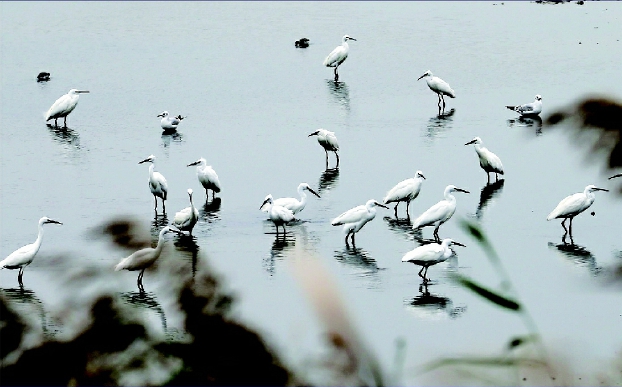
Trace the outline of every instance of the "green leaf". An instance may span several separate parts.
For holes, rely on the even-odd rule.
[[[458,274],[454,274],[453,276],[456,281],[461,285],[469,289],[484,298],[498,305],[507,309],[515,311],[519,311],[521,307],[519,303],[511,299],[501,295],[497,293],[478,284],[474,281],[465,276]]]

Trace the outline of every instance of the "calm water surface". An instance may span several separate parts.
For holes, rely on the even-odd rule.
[[[613,189],[598,164],[586,162],[585,153],[560,131],[542,132],[539,122],[520,122],[503,105],[529,102],[540,93],[547,113],[593,91],[622,98],[619,65],[622,54],[622,8],[613,3],[546,5],[528,3],[396,2],[340,2],[22,3],[1,2],[1,130],[0,253],[2,257],[36,238],[36,221],[43,215],[62,221],[64,226],[46,226],[44,244],[35,262],[24,271],[25,294],[12,297],[18,287],[16,271],[0,271],[1,288],[25,313],[36,313],[47,330],[57,329],[48,314],[61,303],[59,274],[76,265],[111,267],[127,254],[93,238],[88,229],[115,215],[134,215],[156,236],[159,227],[188,205],[186,190],[192,187],[202,208],[205,195],[188,164],[203,156],[219,175],[223,186],[220,204],[203,207],[192,244],[173,236],[168,246],[185,251],[189,268],[193,259],[205,260],[220,273],[238,300],[233,314],[259,331],[291,364],[299,365],[322,349],[321,327],[290,271],[287,257],[299,238],[335,276],[361,333],[388,370],[393,366],[396,338],[406,339],[408,369],[438,356],[471,353],[497,353],[513,335],[525,333],[517,316],[497,309],[447,280],[453,269],[495,288],[500,282],[481,251],[453,219],[441,228],[441,237],[451,237],[469,246],[457,249],[457,257],[430,270],[429,298],[419,291],[418,268],[401,263],[402,255],[418,245],[407,222],[395,222],[392,210],[382,210],[357,236],[357,249],[345,249],[341,230],[329,225],[332,217],[371,198],[378,200],[396,183],[422,170],[427,178],[411,209],[413,218],[442,198],[443,188],[450,183],[472,191],[469,195],[457,193],[456,217],[476,219],[486,230],[547,342],[573,356],[590,359],[577,367],[589,370],[621,349],[622,291],[600,285],[599,276],[620,259],[622,201],[612,193],[597,193],[593,217],[586,212],[574,221],[576,250],[562,244],[560,223],[544,219],[561,199],[591,184]],[[157,331],[182,329],[160,280],[166,273],[161,270],[145,274],[146,297],[136,293],[135,273],[114,273],[110,280],[125,302],[145,310]],[[323,196],[312,197],[287,239],[276,239],[259,206],[269,192],[276,197],[295,196],[299,182],[307,182]],[[503,160],[506,171],[505,182],[488,188],[473,148],[462,145],[477,135]],[[55,99],[72,88],[87,89],[64,131],[47,127],[42,116]],[[157,156],[156,168],[169,180],[168,218],[154,217],[152,197],[147,187],[148,167],[137,163],[152,153]],[[324,150],[308,134],[321,127],[335,132],[341,145],[339,173],[324,172]],[[437,117],[436,97],[418,77],[429,69],[452,85],[458,97],[447,101],[448,116]],[[321,62],[346,33],[356,38],[337,84]],[[176,135],[162,135],[157,116],[163,110],[187,116]],[[308,49],[294,49],[293,41],[306,36],[312,41]],[[52,73],[51,82],[38,84],[34,79],[40,70]],[[409,370],[403,383],[422,383]],[[72,260],[50,258],[68,252]],[[421,236],[432,238],[428,227]]]

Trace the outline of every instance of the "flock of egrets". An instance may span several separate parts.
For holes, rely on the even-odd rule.
[[[422,266],[419,275],[427,284],[427,271],[430,266],[446,260],[452,255],[451,245],[463,245],[449,238],[441,240],[438,233],[440,226],[452,217],[456,209],[456,198],[451,194],[455,192],[469,193],[468,191],[450,184],[444,189],[444,198],[415,219],[412,225],[413,230],[434,226],[434,242],[417,247],[403,256],[402,261]],[[346,246],[349,246],[348,237],[355,246],[355,235],[366,224],[375,218],[377,206],[387,208],[386,204],[395,203],[394,212],[397,219],[399,202],[405,202],[408,219],[410,202],[418,197],[424,179],[423,171],[417,171],[415,177],[402,181],[389,190],[382,203],[372,199],[343,213],[332,220],[332,226],[343,226]],[[165,234],[171,231],[191,234],[199,219],[199,213],[193,202],[193,189],[188,189],[190,206],[176,213],[172,223],[160,231],[157,246],[153,248],[144,248],[123,259],[116,265],[115,270],[141,271],[138,277],[138,286],[143,291],[142,280],[145,269],[153,264],[160,256],[165,239]],[[297,215],[305,208],[307,201],[306,191],[320,197],[307,183],[301,183],[298,187],[299,198],[280,198],[276,200],[269,194],[260,207],[274,224],[278,239],[280,226],[286,234],[285,225],[295,220]],[[546,220],[563,219],[562,226],[572,239],[572,219],[591,206],[595,198],[594,191],[608,191],[589,184],[583,192],[566,197],[548,216]],[[41,245],[44,224],[63,224],[43,216],[38,222],[38,236],[35,242],[16,250],[0,262],[0,268],[19,269],[18,280],[22,286],[23,269],[32,262]],[[46,122],[54,119],[54,125],[58,127],[58,119],[63,117],[66,128],[67,117],[77,106],[79,95],[90,91],[72,89],[56,100],[45,115]],[[505,173],[500,158],[483,146],[480,138],[476,137],[464,145],[474,145],[481,167],[487,174],[489,183],[492,172],[496,179]],[[155,156],[151,155],[138,163],[150,163],[148,184],[154,199],[154,209],[157,213],[158,201],[160,197],[164,213],[168,189],[165,177],[154,170]],[[208,200],[212,189],[212,200],[221,189],[218,174],[201,158],[187,166],[196,166],[197,178],[204,188]],[[456,95],[448,83],[427,71],[418,79],[425,79],[429,88],[437,94],[439,111],[445,108],[445,96],[455,99]],[[339,146],[335,133],[321,128],[308,135],[317,137],[317,141],[325,149],[327,170],[329,163],[329,152],[333,152],[336,158],[336,170],[339,166]],[[349,51],[348,40],[357,40],[345,34],[341,46],[336,47],[326,58],[323,63],[325,67],[334,67],[335,82],[339,79],[338,69],[348,56]],[[537,94],[533,103],[506,107],[525,117],[539,115],[542,110],[542,98]],[[184,118],[180,115],[172,117],[166,110],[156,117],[161,117],[161,127],[166,131],[175,130]],[[308,47],[309,40],[305,38],[295,42],[296,47]],[[50,79],[50,73],[40,73],[37,81],[46,81]],[[565,224],[569,218],[569,229]]]

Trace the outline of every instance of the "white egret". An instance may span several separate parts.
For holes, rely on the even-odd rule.
[[[149,155],[151,156],[138,163],[141,164],[147,162],[151,163],[149,170],[149,179],[148,181],[150,190],[154,197],[155,205],[154,209],[157,213],[157,197],[160,197],[162,201],[163,213],[165,212],[165,201],[167,198],[168,185],[166,180],[162,174],[158,172],[154,172],[154,166],[156,157],[153,155]]]
[[[440,238],[438,234],[438,230],[440,226],[452,217],[456,209],[456,198],[450,193],[457,192],[469,193],[470,192],[452,185],[448,185],[444,191],[444,199],[428,209],[415,220],[412,227],[414,230],[428,226],[435,226],[434,235],[436,241],[440,242]]]
[[[46,122],[52,119],[56,120],[55,121],[55,126],[58,126],[57,122],[58,118],[64,118],[64,127],[68,126],[66,120],[68,115],[74,110],[77,105],[79,98],[79,94],[84,93],[89,93],[89,91],[83,90],[71,89],[68,93],[62,96],[55,101],[46,114],[45,118]]]
[[[568,232],[572,238],[572,222],[573,218],[591,206],[595,199],[595,191],[608,191],[607,189],[599,188],[594,185],[589,185],[585,187],[584,192],[571,195],[563,199],[557,206],[547,217],[547,221],[557,218],[563,218],[562,226],[567,234]],[[569,230],[566,229],[565,222],[569,217],[570,221]]]
[[[336,157],[337,163],[335,168],[339,168],[339,157],[337,152],[339,149],[339,145],[336,138],[335,133],[324,129],[319,129],[308,135],[308,137],[317,136],[317,140],[320,145],[324,148],[326,156],[326,169],[328,169],[328,162],[329,160],[328,151],[333,151]]]
[[[542,97],[536,94],[534,102],[516,106],[510,105],[506,105],[507,109],[515,111],[522,116],[536,116],[540,114],[542,110]]]
[[[49,223],[62,225],[60,221],[53,220],[47,217],[41,217],[38,223],[38,235],[35,242],[22,247],[12,253],[0,262],[0,269],[19,269],[18,280],[20,286],[23,286],[22,280],[24,268],[30,264],[39,250],[42,242],[43,232],[43,225]]]
[[[446,95],[452,98],[455,98],[455,91],[450,87],[448,83],[437,77],[433,76],[432,72],[428,69],[423,75],[418,78],[418,80],[425,78],[428,86],[431,90],[437,94],[438,98],[438,102],[439,112],[441,109],[441,101],[442,103],[442,110],[444,110],[445,106],[444,96]]]
[[[334,67],[335,82],[336,80],[337,82],[339,77],[338,72],[338,67],[345,61],[348,56],[349,50],[348,40],[352,40],[356,41],[356,39],[346,35],[342,39],[342,44],[334,49],[326,58],[323,63],[324,66],[329,67]]]
[[[221,185],[218,176],[211,166],[208,166],[204,158],[200,158],[200,159],[194,162],[187,165],[188,167],[197,165],[196,171],[198,180],[204,188],[206,193],[206,201],[209,197],[208,189],[212,189],[212,197],[214,200],[215,194],[221,192]]]
[[[416,173],[414,178],[407,179],[402,181],[395,186],[388,192],[383,200],[384,204],[388,204],[394,202],[396,203],[394,209],[396,218],[398,217],[397,210],[399,202],[403,201],[407,202],[407,216],[409,219],[409,203],[419,195],[423,181],[425,177],[419,169]]]
[[[273,201],[273,204],[284,207],[290,210],[295,215],[300,212],[305,208],[307,201],[307,194],[303,191],[307,190],[315,195],[320,199],[320,195],[316,192],[306,183],[300,183],[297,189],[298,193],[300,196],[300,200],[291,197],[287,198],[280,198]],[[263,210],[267,213],[267,208]]]
[[[279,225],[283,227],[283,234],[286,234],[285,224],[295,219],[294,215],[292,211],[282,206],[274,204],[272,195],[270,194],[266,196],[264,201],[260,207],[260,211],[266,204],[268,207],[268,214],[270,219],[274,224],[276,228],[277,237],[279,233],[278,228]]]
[[[367,201],[365,205],[361,205],[353,208],[343,213],[334,219],[330,224],[334,226],[344,225],[343,230],[346,234],[345,239],[346,245],[349,246],[348,241],[348,236],[352,234],[351,238],[353,246],[355,246],[355,234],[367,223],[375,218],[376,214],[376,210],[375,206],[379,206],[387,209],[389,208],[372,199]]]
[[[160,231],[157,246],[154,248],[148,247],[137,251],[120,261],[115,267],[115,271],[125,270],[132,271],[141,270],[137,280],[137,283],[140,290],[144,290],[142,284],[142,280],[145,269],[151,266],[160,256],[165,242],[165,234],[171,230],[170,227],[166,226]]]
[[[162,113],[157,116],[158,117],[162,117],[161,122],[161,126],[163,130],[176,130],[181,121],[187,117],[183,117],[180,115],[173,117],[169,116],[169,115],[168,111],[163,111]]]
[[[487,174],[488,181],[490,181],[490,173],[495,173],[495,180],[498,181],[498,174],[504,174],[503,167],[502,163],[498,156],[487,149],[486,147],[482,146],[483,143],[480,137],[475,137],[474,139],[464,145],[474,144],[476,152],[479,158],[480,166]]]
[[[187,191],[189,195],[190,205],[191,206],[187,207],[176,213],[172,225],[181,231],[187,231],[192,236],[192,230],[197,222],[199,217],[199,212],[195,207],[192,198],[193,190],[189,188]]]
[[[451,245],[466,246],[449,238],[445,238],[441,243],[432,243],[417,247],[404,255],[401,262],[409,262],[422,267],[418,274],[422,278],[425,284],[428,282],[427,273],[429,267],[447,260],[451,256],[453,252],[449,247]]]
[[[50,80],[50,75],[52,75],[48,72],[40,72],[37,76],[37,81],[40,82],[45,82]]]

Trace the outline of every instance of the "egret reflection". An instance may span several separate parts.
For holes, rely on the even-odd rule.
[[[200,209],[199,214],[200,219],[209,223],[213,222],[220,219],[221,198],[217,197],[210,202],[206,200],[204,206]]]
[[[383,219],[387,224],[390,230],[397,235],[400,236],[409,241],[415,240],[415,234],[418,233],[421,235],[421,230],[412,230],[412,223],[410,218],[397,219],[386,215]]]
[[[329,191],[335,187],[338,181],[339,177],[339,168],[333,169],[326,169],[321,175],[318,184],[318,193],[321,195],[325,191]]]
[[[554,248],[562,254],[560,255],[579,267],[586,267],[592,276],[598,276],[603,272],[603,268],[597,265],[596,259],[590,251],[585,247],[574,244],[575,243],[569,244],[564,242],[560,244],[556,244],[550,241],[547,245],[551,248]]]
[[[486,184],[482,189],[480,195],[480,199],[475,215],[477,219],[482,219],[483,211],[487,206],[492,199],[499,196],[502,192],[505,180],[501,179],[493,183]]]
[[[159,319],[164,333],[165,335],[167,332],[167,322],[165,314],[161,306],[153,292],[146,292],[141,291],[137,292],[125,292],[120,294],[123,302],[137,309],[141,309],[155,312]]]
[[[378,272],[384,269],[378,267],[376,260],[366,251],[360,248],[349,248],[347,247],[342,250],[335,251],[334,256],[338,262],[356,269],[355,276],[363,278],[371,278],[374,282],[378,282]],[[377,288],[378,284],[377,283],[372,287]]]
[[[347,111],[351,110],[350,109],[350,103],[349,88],[345,82],[336,81],[328,79],[327,78],[326,82],[329,91],[332,96],[337,104],[342,107]]]
[[[531,128],[535,130],[535,134],[538,136],[542,135],[542,128],[543,122],[541,116],[525,117],[520,117],[516,118],[507,120],[508,126],[513,128],[514,126],[519,127]]]
[[[152,238],[156,238],[159,236],[160,230],[163,226],[164,227],[168,225],[168,218],[166,214],[167,213],[164,213],[159,215],[156,213],[151,223],[151,234]]]
[[[50,330],[48,325],[53,325],[48,323],[45,310],[42,302],[33,290],[21,286],[17,288],[0,288],[0,294],[7,302],[15,307],[19,311],[22,316],[28,316],[36,313],[41,323],[41,327],[44,335],[49,338],[55,335],[58,331],[58,329],[54,329]]]
[[[196,274],[197,269],[198,253],[200,249],[197,243],[197,239],[195,236],[183,234],[178,234],[174,241],[174,245],[177,251],[180,258],[191,263],[192,277],[194,278]]]
[[[439,111],[437,115],[430,118],[426,127],[426,131],[425,136],[431,140],[437,137],[444,132],[452,127],[453,121],[453,116],[455,112],[455,107],[446,112]]]
[[[279,236],[273,241],[269,257],[264,258],[262,266],[267,271],[270,276],[274,276],[276,272],[276,260],[283,260],[286,256],[288,252],[292,250],[295,246],[295,237],[293,233],[292,233]]]
[[[81,150],[80,137],[77,131],[74,130],[67,127],[59,127],[48,125],[49,132],[52,136],[53,141],[59,144],[64,146],[68,149]]]
[[[406,308],[414,312],[418,317],[434,319],[440,317],[448,317],[453,319],[462,315],[466,310],[466,306],[454,307],[451,299],[440,295],[430,293],[428,289],[428,284],[424,283],[419,286],[419,295],[418,295],[412,299],[405,300],[404,304]]]

